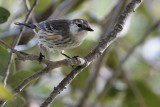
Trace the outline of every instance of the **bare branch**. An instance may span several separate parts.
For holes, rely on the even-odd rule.
[[[26,85],[31,81],[34,79],[36,79],[45,74],[46,73],[48,73],[50,69],[53,69],[59,67],[65,66],[76,65],[74,66],[79,65],[85,65],[85,60],[82,60],[84,59],[77,57],[79,58],[63,59],[65,60],[56,61],[52,62],[54,61],[50,61],[45,59],[42,60],[42,63],[46,64],[47,66],[46,68],[38,72],[37,72],[31,76],[22,81],[15,89],[17,93],[21,91],[25,86]],[[17,55],[17,59],[25,61],[26,60],[33,60],[31,61],[35,60],[38,61],[38,56],[34,55],[30,55],[23,52],[20,52],[15,49],[14,49],[3,41],[1,40],[0,39],[0,44],[4,45],[5,47],[10,49],[11,51]]]
[[[33,80],[37,79],[37,75],[39,77],[45,73],[48,73],[49,70],[51,70],[51,67],[48,66],[46,67],[39,72],[31,76],[29,76],[31,77],[24,80],[22,81],[24,82],[20,82],[22,83],[18,85],[14,90],[16,93],[20,92],[27,84],[28,83]]]
[[[62,80],[58,86],[54,88],[54,89],[51,93],[49,97],[42,103],[40,107],[45,107],[50,106],[48,105],[52,103],[51,102],[55,99],[58,94],[65,89],[67,85],[69,85],[74,78],[87,66],[95,59],[101,56],[103,53],[107,48],[116,38],[118,33],[120,33],[122,30],[126,20],[135,10],[140,4],[141,4],[142,0],[132,0],[127,6],[123,13],[122,13],[118,19],[116,24],[111,32],[107,35],[106,36],[103,40],[101,40],[96,48],[92,50],[89,54],[84,57],[85,60],[86,58],[87,64],[86,66],[77,66],[72,72],[67,75],[67,77]]]
[[[96,102],[105,94],[103,93],[108,91],[106,90],[109,90],[110,86],[116,79],[119,75],[123,75],[126,79],[128,82],[128,84],[131,88],[136,98],[139,102],[138,102],[141,106],[146,107],[144,102],[143,98],[139,92],[139,91],[136,86],[134,82],[135,81],[130,80],[130,79],[124,70],[121,71],[123,72],[120,72],[116,71],[112,77],[107,81],[104,87],[104,88],[101,93],[98,94],[93,102],[93,105],[92,103],[91,107],[95,107],[96,106]],[[117,70],[121,69],[123,69],[119,67],[123,67],[120,65],[123,65],[130,56],[135,50],[137,47],[143,43],[144,43],[144,42],[151,32],[152,32],[156,29],[157,29],[160,24],[160,20],[159,20],[155,23],[147,30],[139,41],[140,42],[138,42],[133,46],[132,47],[128,52],[126,56],[122,59],[117,68]],[[119,73],[124,73],[122,74]]]
[[[25,5],[28,11],[31,9],[30,5],[29,0],[25,0],[24,3],[25,1]],[[36,23],[37,22],[34,16],[34,14],[32,14],[31,17],[33,23]]]
[[[9,74],[10,74],[10,68],[12,60],[13,55],[12,52],[12,50],[9,56],[9,60],[7,64],[3,78],[3,82],[4,86],[6,86]],[[28,12],[25,18],[24,24],[25,23],[27,23],[28,22],[31,15],[34,9],[38,2],[38,0],[35,0],[31,8]],[[25,27],[23,27],[20,31],[19,35],[18,35],[13,44],[13,48],[19,43],[19,39],[20,40],[24,30],[25,30]],[[6,103],[4,101],[0,101],[0,106],[2,106]]]
[[[60,92],[64,90],[65,88],[66,90],[66,86],[69,84],[70,84],[71,81],[77,76],[79,72],[81,72],[84,67],[85,66],[80,66],[76,67],[68,76],[67,74],[67,77],[62,80],[57,87],[54,87],[54,90],[50,95],[45,101],[46,102],[42,103],[40,107],[47,107],[55,98],[59,93],[60,95]]]
[[[85,105],[85,103],[90,94],[92,90],[96,80],[98,76],[99,70],[101,65],[104,61],[104,59],[106,60],[105,55],[107,50],[106,49],[102,56],[95,61],[95,63],[92,63],[93,67],[93,71],[91,72],[94,72],[90,75],[89,80],[84,91],[83,92],[82,96],[79,101],[76,107],[84,107]],[[122,12],[124,5],[125,7],[126,1],[127,0],[120,0],[122,1],[118,1],[114,8],[113,8],[111,12],[110,10],[109,16],[108,14],[102,22],[101,21],[102,25],[101,23],[101,29],[102,27],[103,31],[101,35],[101,39],[103,39],[110,31],[113,27],[115,24],[117,18],[120,14]]]
[[[6,86],[7,80],[10,73],[10,68],[12,60],[13,55],[11,51],[9,58],[9,61],[8,61],[4,76],[3,75],[3,80],[4,86]],[[24,24],[25,23],[27,23],[28,22],[31,15],[34,9],[37,4],[38,0],[35,0],[31,8],[27,14],[25,18]],[[25,30],[25,27],[23,27],[20,31],[20,32],[16,39],[15,40],[14,45],[13,43],[13,48],[18,44],[20,39],[22,35],[24,30]]]
[[[143,107],[147,107],[143,97],[139,91],[138,87],[136,85],[133,80],[131,80],[127,72],[124,70],[122,65],[124,64],[131,55],[136,49],[137,47],[143,43],[144,43],[144,42],[151,32],[152,32],[156,29],[157,29],[160,24],[160,20],[159,20],[151,26],[144,34],[140,40],[134,45],[133,45],[127,53],[127,54],[120,62],[117,68],[117,70],[121,69],[121,72],[118,74],[121,75],[123,75],[128,82],[128,84],[133,92],[137,101],[138,104]],[[116,78],[118,75],[114,77],[112,78]]]
[[[104,54],[99,58],[97,59],[95,63],[91,63],[93,64],[93,68],[92,73],[89,78],[88,82],[86,84],[86,88],[85,88],[81,97],[76,107],[84,107],[85,105],[85,103],[91,92],[94,86],[99,73],[99,70],[103,61],[102,61],[104,58]]]
[[[15,87],[14,91],[17,93],[21,91],[30,81],[37,79],[47,73],[51,71],[49,70],[53,70],[52,69],[62,66],[60,67],[65,66],[69,65],[67,66],[69,66],[73,64],[76,65],[83,65],[85,62],[80,59],[78,59],[82,61],[78,62],[77,63],[77,59],[73,58],[74,59],[67,59],[59,61],[54,62],[50,61],[49,62],[47,65],[47,67],[46,67],[40,71],[36,73],[25,79],[19,84],[17,84],[19,85]]]

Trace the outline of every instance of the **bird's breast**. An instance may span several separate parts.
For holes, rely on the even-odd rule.
[[[59,51],[73,48],[77,47],[82,43],[85,38],[86,34],[86,32],[82,32],[84,31],[78,33],[75,35],[65,35],[61,36],[63,35],[48,34],[45,32],[40,30],[39,32],[36,32],[36,37],[38,38],[39,44],[41,44],[45,47],[50,49],[57,50]]]

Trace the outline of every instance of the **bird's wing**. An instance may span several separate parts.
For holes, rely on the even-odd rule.
[[[69,31],[69,21],[67,20],[49,20],[47,21],[43,21],[37,24],[38,27],[43,30],[49,33],[57,34],[61,34],[60,35],[64,32]]]

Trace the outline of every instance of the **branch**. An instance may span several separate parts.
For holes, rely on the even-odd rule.
[[[57,87],[55,87],[53,91],[51,93],[49,97],[42,103],[40,107],[45,107],[49,106],[59,93],[65,89],[67,85],[69,85],[76,76],[87,66],[95,59],[101,56],[103,53],[107,48],[116,38],[118,33],[120,33],[122,30],[126,20],[131,14],[132,13],[134,12],[137,7],[141,4],[142,0],[132,0],[127,6],[123,13],[120,16],[117,21],[117,22],[114,27],[112,31],[106,35],[104,39],[99,42],[98,46],[94,49],[87,55],[83,58],[87,61],[87,64],[84,66],[77,66],[72,72],[67,75],[67,77],[62,80]]]
[[[3,80],[4,88],[6,86],[9,74],[10,74],[10,68],[12,61],[12,56],[13,58],[12,50],[9,56],[9,60],[7,64],[3,78]],[[38,2],[38,0],[35,0],[30,10],[29,10],[27,15],[26,15],[24,23],[27,23],[28,22],[32,12],[33,12],[34,9]],[[18,35],[13,44],[13,48],[15,48],[15,46],[19,43],[19,39],[20,40],[24,30],[25,30],[25,27],[23,27],[20,31],[19,35]],[[0,100],[0,106],[3,106],[5,103],[5,101]]]
[[[57,61],[53,63],[47,60],[44,60],[43,63],[45,63],[47,65],[49,64],[53,66],[52,69],[55,68],[62,66],[78,65],[83,65],[85,64],[85,60],[81,59],[83,58],[79,58],[77,59],[73,58],[71,59],[64,59],[66,60]],[[74,7],[74,5],[79,1],[71,0],[67,0],[63,2],[55,11],[49,18],[49,19],[52,18],[52,19],[56,18],[60,16],[62,16],[66,13],[73,7]],[[23,60],[37,60],[37,56],[33,55],[26,55],[22,57],[19,55],[19,57],[17,53],[18,59]],[[21,90],[22,90],[25,85],[29,83],[31,81],[27,81],[26,83],[26,80],[30,80],[31,79],[28,79],[33,77],[31,76],[27,78],[25,78],[27,79],[21,82],[18,86],[22,86],[18,88],[19,89],[15,88],[17,93],[18,92]],[[43,75],[40,75],[35,74],[33,75],[37,75],[35,79],[36,79]],[[67,4],[71,4],[69,6],[66,10],[66,8],[63,8],[69,5]],[[64,12],[60,14],[61,11],[62,11]],[[26,84],[22,83],[24,82],[25,81],[25,82]],[[65,9],[65,13],[63,10]],[[39,73],[38,71],[37,73]],[[16,90],[20,90],[18,91]],[[24,85],[21,85],[22,84]]]
[[[9,56],[9,60],[7,64],[6,70],[4,71],[6,71],[3,77],[3,81],[5,87],[6,86],[7,80],[10,73],[10,68],[12,60],[13,55],[12,52],[11,52]],[[38,0],[35,0],[30,10],[29,10],[27,15],[26,15],[24,23],[27,23],[28,22],[32,12],[33,12],[34,9],[37,4]],[[15,40],[13,45],[13,49],[19,42],[19,40],[20,40],[24,30],[25,30],[25,27],[22,27],[19,34]]]
[[[92,91],[93,88],[95,84],[96,78],[97,80],[98,75],[101,65],[104,61],[104,58],[106,61],[105,55],[107,50],[106,49],[102,56],[95,61],[95,63],[92,63],[93,70],[91,71],[94,72],[90,75],[88,83],[87,82],[86,86],[85,90],[84,90],[82,95],[76,107],[84,107],[85,105],[85,103],[89,96]],[[113,28],[113,27],[115,24],[117,17],[119,16],[123,9],[126,3],[126,0],[122,0],[118,2],[117,3],[114,7],[110,12],[109,15],[106,16],[104,20],[103,20],[101,24],[101,29],[102,27],[103,31],[101,35],[101,39],[103,39],[106,35],[106,34],[110,32],[111,28]]]
[[[134,95],[137,97],[135,98],[141,102],[138,102],[139,104],[145,107],[145,104],[143,100],[143,97],[141,97],[141,94],[139,94],[138,90],[135,84],[132,80],[129,80],[129,77],[126,76],[128,74],[125,74],[124,70],[121,70],[121,72],[118,72],[119,69],[123,69],[121,68],[121,64],[122,66],[130,56],[135,50],[136,48],[144,42],[151,32],[158,28],[158,27],[160,24],[160,20],[155,23],[147,30],[139,41],[140,42],[138,42],[133,46],[132,47],[128,52],[126,56],[122,59],[118,66],[116,71],[112,77],[107,81],[104,87],[104,88],[101,93],[98,94],[94,100],[92,105],[91,106],[91,107],[95,107],[96,106],[96,102],[100,99],[101,99],[105,92],[107,92],[108,89],[109,91],[110,86],[116,79],[119,75],[121,75],[125,76],[126,80],[127,79],[129,85],[133,91],[133,93],[135,93]],[[122,73],[124,74],[119,74]]]
[[[124,71],[126,70],[124,70],[122,65],[124,64],[131,55],[137,48],[139,45],[143,44],[146,39],[149,35],[149,34],[159,27],[160,23],[160,21],[159,19],[156,23],[152,24],[152,25],[144,34],[143,36],[142,34],[142,38],[134,45],[133,45],[127,53],[127,54],[120,62],[117,68],[117,70],[121,69],[120,75],[123,75],[128,82],[128,84],[133,92],[137,101],[140,106],[145,107],[146,107],[146,105],[143,97],[139,91],[138,87],[136,85],[133,80],[131,80],[127,72]],[[117,76],[113,77],[116,78],[116,77]]]
[[[79,58],[63,59],[65,60],[56,61],[52,62],[54,61],[48,61],[50,60],[43,59],[41,63],[47,64],[46,65],[47,67],[42,70],[38,72],[37,72],[31,76],[22,81],[15,89],[15,90],[17,93],[21,91],[25,86],[26,85],[31,81],[34,79],[36,79],[43,75],[43,74],[48,73],[50,69],[59,68],[57,67],[66,66],[75,65],[73,66],[80,65],[85,65],[85,60],[82,60],[84,59],[77,57]],[[23,52],[20,52],[15,49],[14,49],[3,41],[1,40],[0,39],[0,44],[4,45],[7,48],[11,50],[11,52],[16,54],[17,55],[17,59],[25,61],[25,60],[29,60],[34,61],[32,60],[38,61],[38,56],[34,55],[30,55]]]
[[[21,91],[30,81],[37,79],[47,73],[51,71],[50,70],[54,69],[55,68],[64,66],[77,65],[84,65],[85,64],[85,60],[84,62],[81,58],[77,59],[74,58],[70,59],[66,59],[59,61],[54,62],[50,61],[49,62],[47,65],[47,67],[46,67],[40,71],[36,73],[22,81],[19,85],[15,87],[14,91],[17,93]]]
[[[38,15],[37,14],[36,20],[37,18],[38,22],[44,20],[48,17],[49,16],[49,18],[47,19],[56,19],[64,17],[64,15],[70,11],[74,8],[77,3],[79,4],[78,5],[78,6],[82,3],[78,3],[80,1],[81,0],[64,0],[56,9],[50,16],[48,14],[50,14],[53,9],[52,9],[54,6],[55,2],[53,1],[42,14]],[[18,35],[18,30],[10,30],[12,31],[7,31],[1,34],[0,33],[0,37],[1,39],[10,37],[14,37]],[[25,36],[30,36],[28,35],[32,34],[34,33],[30,30],[26,30],[25,32],[24,30]],[[67,10],[66,8],[67,6]]]
[[[92,68],[93,66],[92,73],[90,76],[85,88],[81,97],[76,107],[84,107],[85,105],[85,103],[90,94],[91,93],[94,86],[99,73],[99,70],[103,61],[105,55],[104,54],[99,58],[97,59],[95,63],[93,63],[93,64]]]

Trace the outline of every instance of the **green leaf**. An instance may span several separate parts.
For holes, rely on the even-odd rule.
[[[39,0],[38,4],[35,9],[35,12],[38,13],[45,11],[46,7],[47,9],[50,4],[51,4],[52,0]],[[30,0],[30,3],[33,4],[34,0]]]
[[[0,24],[1,24],[7,21],[9,16],[10,16],[10,12],[4,8],[2,7],[0,7]]]
[[[4,71],[6,67],[7,61],[8,63],[9,54],[7,50],[8,49],[3,48],[5,47],[0,46],[0,75],[3,75]]]
[[[160,97],[158,96],[154,93],[152,91],[146,84],[146,83],[139,81],[136,82],[136,83],[139,90],[143,98],[145,103],[147,106],[148,107],[159,107],[160,103]],[[128,89],[127,91],[127,95],[125,99],[123,105],[124,103],[123,107],[138,107],[137,102],[137,100],[135,96],[131,90],[132,89]]]
[[[57,102],[57,101],[53,103],[52,103],[50,107],[64,107],[64,106],[61,102]]]
[[[4,84],[0,84],[0,98],[6,100],[12,100],[13,98],[13,94],[12,96],[11,92],[9,92],[9,90],[2,85]]]
[[[18,72],[13,75],[9,77],[8,82],[12,87],[14,87],[21,82],[21,81],[30,76],[35,72],[32,71],[20,71]]]
[[[126,92],[126,96],[123,102],[123,107],[138,107],[138,105],[135,97],[131,89],[129,87],[128,90]]]
[[[118,64],[118,60],[117,62],[118,56],[116,55],[116,51],[112,49],[113,50],[108,50],[110,51],[107,62],[106,63],[107,66],[113,69],[116,69]]]
[[[21,96],[16,96],[13,98],[15,99],[8,102],[3,106],[5,107],[27,107],[26,104],[26,103],[25,99]]]
[[[154,93],[153,94],[152,90],[146,85],[147,84],[139,81],[138,80],[137,85],[144,99],[147,106],[148,107],[159,107],[160,103],[160,97],[158,96]]]
[[[89,68],[88,67],[82,71],[78,76],[77,74],[77,77],[72,81],[71,86],[73,89],[83,89],[86,85],[87,80],[89,76]]]

